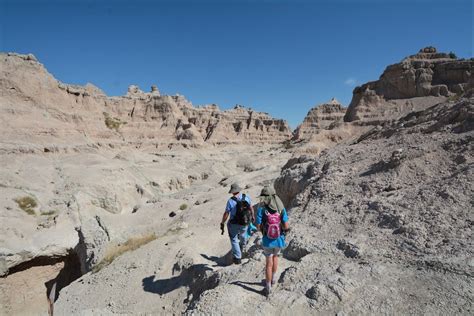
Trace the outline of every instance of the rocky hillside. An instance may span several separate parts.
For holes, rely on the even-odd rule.
[[[388,66],[377,81],[369,82],[354,89],[353,96],[344,119],[347,123],[355,121],[374,124],[378,122],[398,118],[410,112],[421,110],[445,100],[450,97],[454,98],[462,94],[472,85],[472,70],[474,66],[474,59],[465,60],[456,58],[454,53],[438,53],[434,47],[428,47],[420,50],[417,54],[404,58],[401,62]]]
[[[290,290],[294,296],[305,296],[298,304],[323,313],[374,314],[469,314],[473,307],[472,278],[474,274],[474,254],[472,211],[474,207],[474,189],[472,185],[474,177],[474,98],[464,98],[457,102],[441,103],[422,111],[414,112],[383,128],[377,127],[362,136],[354,143],[338,146],[321,154],[317,159],[305,157],[289,160],[276,182],[277,189],[288,205],[292,205],[291,216],[294,229],[293,237],[285,257],[298,262],[284,272],[280,280],[282,291]]]
[[[55,79],[33,55],[6,54],[2,53],[0,57],[0,109],[1,113],[0,148],[1,152],[77,151],[103,147],[131,146],[138,147],[146,146],[155,147],[178,143],[191,146],[195,146],[205,143],[215,144],[256,143],[277,143],[291,138],[291,132],[285,120],[271,118],[268,114],[254,111],[240,106],[222,112],[215,104],[196,108],[182,96],[161,95],[155,85],[149,93],[142,92],[137,86],[131,86],[125,96],[117,97],[108,97],[98,88],[90,84],[83,86],[64,84]]]

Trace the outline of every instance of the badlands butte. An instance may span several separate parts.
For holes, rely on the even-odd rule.
[[[378,80],[356,87],[347,109],[335,99],[312,109],[294,132],[284,120],[241,106],[222,111],[214,104],[195,107],[182,95],[162,95],[155,85],[147,93],[132,85],[124,96],[110,97],[91,84],[79,86],[58,82],[32,54],[0,53],[0,218],[0,298],[2,315],[93,314],[287,314],[357,315],[364,314],[473,315],[474,250],[472,233],[474,220],[473,154],[474,126],[473,59],[460,59],[428,47],[386,68]],[[258,233],[251,237],[242,265],[229,265],[229,240],[220,234],[219,225],[230,184],[238,181],[255,202],[263,185],[272,184],[287,207],[291,228],[280,264],[277,285],[269,300],[263,296],[264,260]]]

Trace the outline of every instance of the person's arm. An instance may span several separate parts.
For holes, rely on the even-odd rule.
[[[220,222],[221,235],[223,235],[225,230],[224,227],[225,229],[225,223],[227,220],[229,216],[229,214],[226,210],[223,215],[221,223]]]
[[[227,202],[226,207],[224,213],[222,217],[221,226],[226,222],[230,215],[232,208],[231,200],[230,198]]]
[[[284,232],[289,231],[290,228],[289,227],[288,218],[287,213],[285,208],[282,213],[282,227]]]
[[[222,218],[221,225],[224,225],[226,222],[229,216],[229,213],[226,211],[225,211]]]
[[[258,208],[257,211],[257,213],[255,221],[258,232],[259,231],[263,232],[262,221],[262,213],[260,208]]]

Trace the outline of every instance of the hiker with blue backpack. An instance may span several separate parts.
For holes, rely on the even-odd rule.
[[[227,202],[220,226],[223,235],[226,221],[230,216],[230,219],[227,225],[228,233],[231,243],[233,259],[233,263],[240,264],[242,256],[242,250],[247,241],[248,233],[248,227],[255,219],[252,203],[250,197],[245,194],[241,194],[242,189],[237,183],[233,183],[229,191],[232,196]]]
[[[266,282],[264,292],[267,297],[270,295],[272,286],[276,283],[276,274],[278,266],[278,256],[280,253],[281,249],[285,247],[285,235],[289,230],[288,217],[285,207],[273,188],[269,186],[265,186],[262,190],[260,196],[261,203],[257,211],[256,222],[258,230],[262,232],[263,235],[262,240],[263,251],[266,258],[266,270],[265,268]]]

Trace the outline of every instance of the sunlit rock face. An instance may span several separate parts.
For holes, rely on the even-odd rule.
[[[346,110],[334,97],[331,101],[316,106],[309,111],[301,125],[295,130],[295,139],[307,139],[311,137],[311,135],[317,134],[321,130],[328,130],[332,129],[337,126],[338,123],[342,121],[345,114]]]
[[[388,66],[378,80],[366,83],[354,89],[352,100],[344,117],[345,122],[357,121],[377,123],[381,121],[396,119],[412,111],[419,111],[446,100],[449,97],[453,98],[462,94],[469,89],[474,59],[458,59],[454,53],[438,53],[434,47],[427,47],[420,50],[417,54],[407,57],[399,63]]]
[[[9,140],[2,143],[0,150],[6,152],[14,151],[33,152],[47,147],[51,151],[80,151],[90,147],[103,146],[111,147],[124,146],[149,146],[156,147],[179,143],[191,146],[198,146],[204,143],[215,144],[239,143],[244,144],[278,143],[291,138],[291,132],[286,121],[273,118],[266,113],[259,112],[240,106],[222,112],[215,104],[196,108],[182,95],[162,95],[155,84],[149,92],[145,92],[135,85],[131,85],[124,96],[110,97],[92,84],[83,86],[66,84],[55,79],[33,55],[23,55],[12,53],[1,53],[0,58],[0,92],[1,115],[0,139]]]

